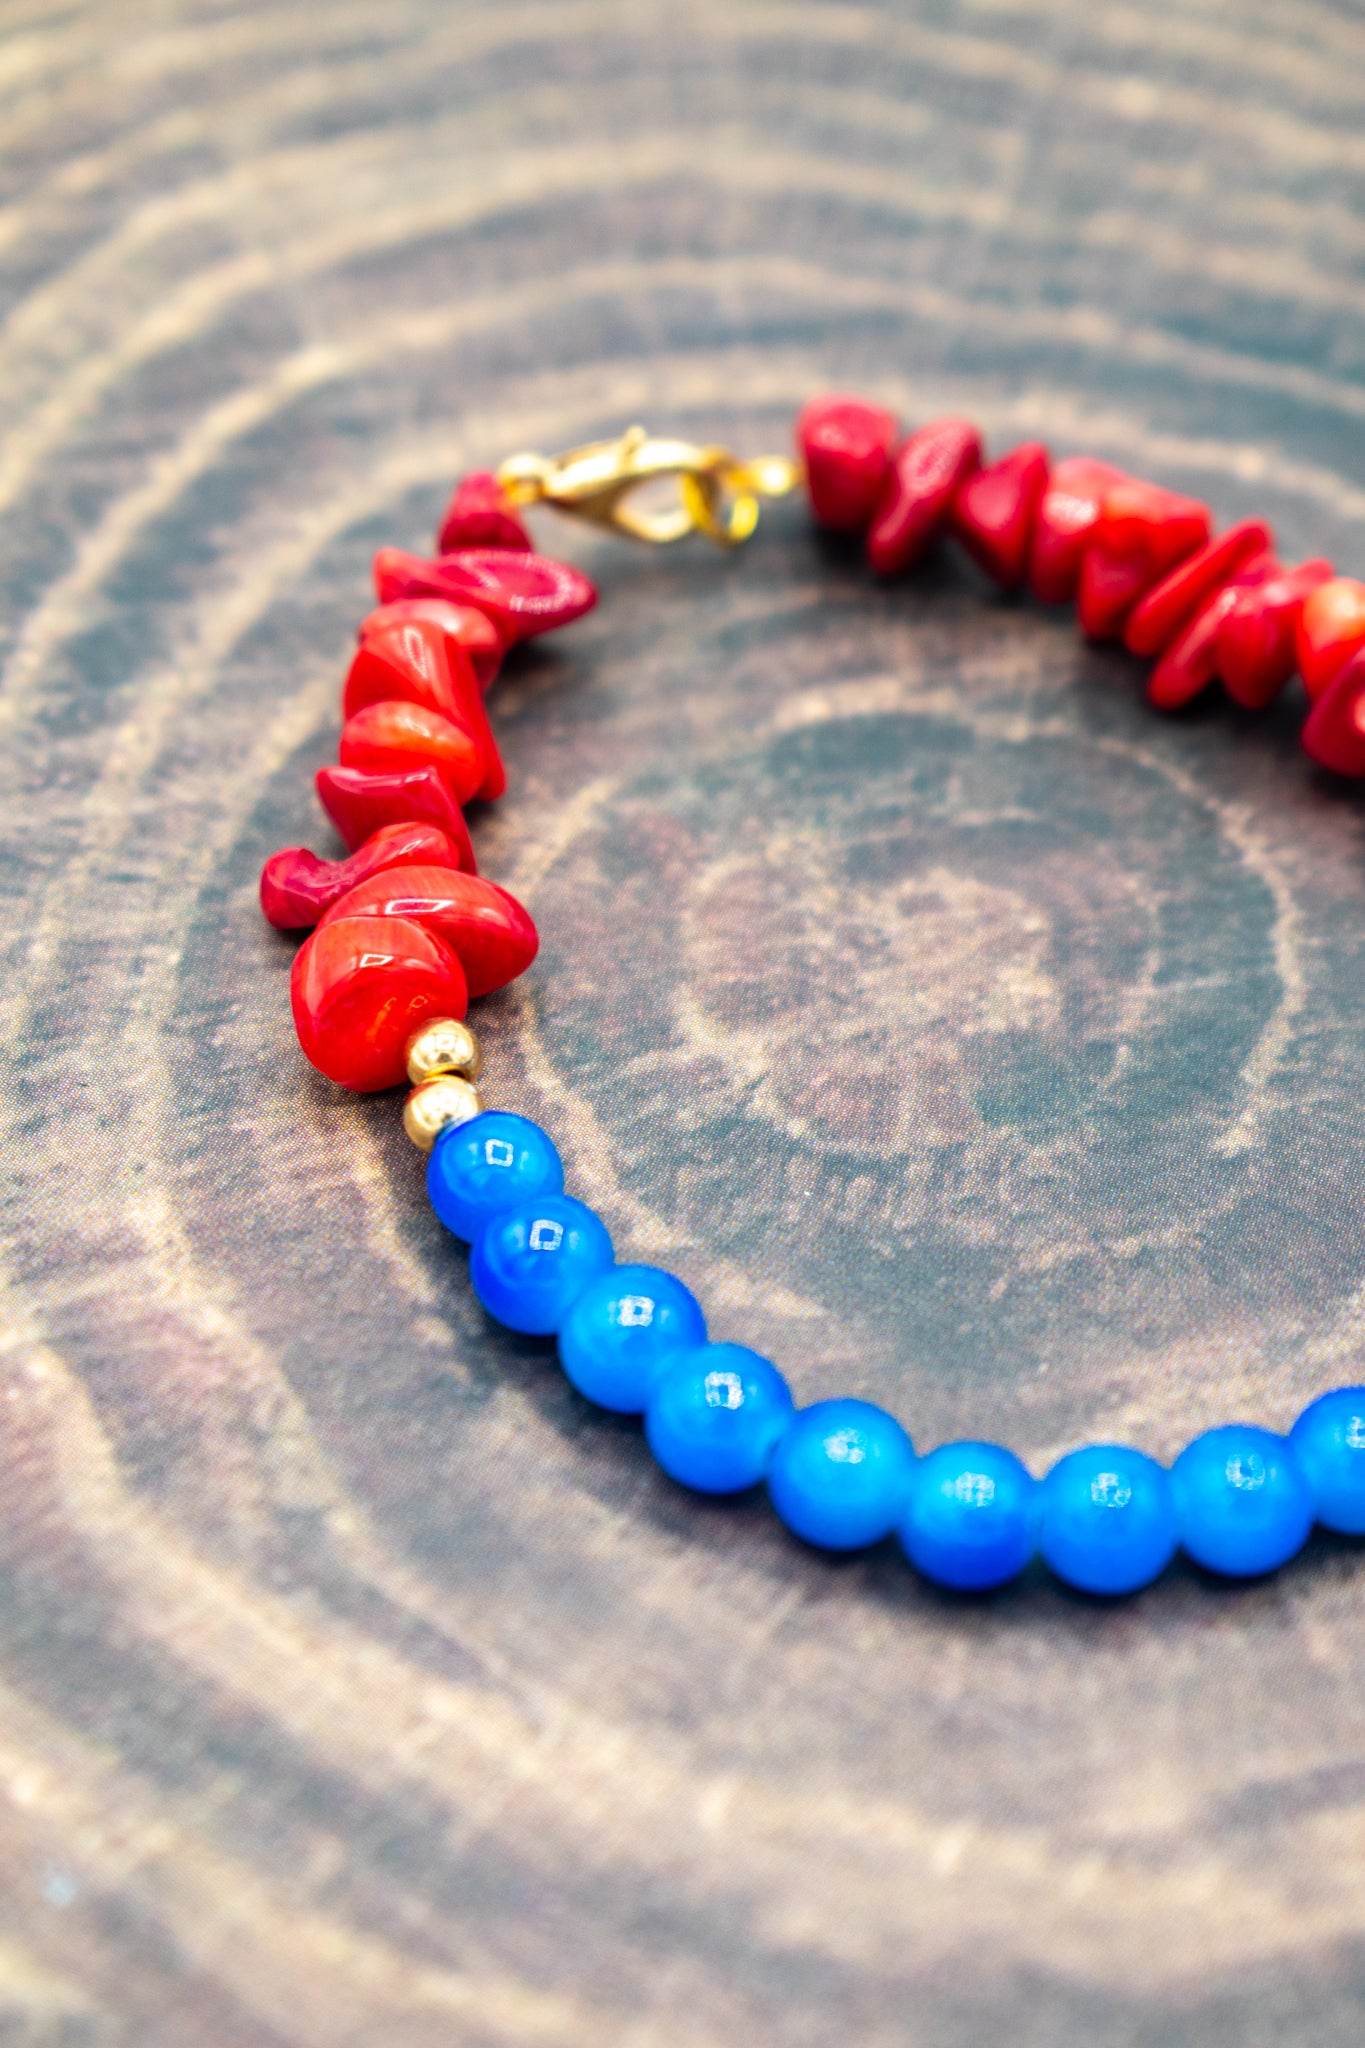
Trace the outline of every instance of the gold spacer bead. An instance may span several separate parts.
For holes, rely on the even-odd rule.
[[[428,1023],[409,1040],[406,1050],[408,1079],[415,1086],[440,1075],[456,1074],[473,1083],[478,1079],[483,1066],[482,1052],[477,1036],[464,1022],[451,1019],[438,1019]]]
[[[403,1126],[411,1141],[423,1152],[430,1152],[442,1130],[449,1126],[461,1124],[480,1114],[483,1108],[481,1096],[471,1082],[453,1074],[436,1075],[417,1087],[408,1097],[403,1110]]]

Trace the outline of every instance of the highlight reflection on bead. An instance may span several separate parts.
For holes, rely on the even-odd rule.
[[[406,1099],[403,1116],[404,1130],[411,1141],[423,1152],[430,1152],[443,1131],[470,1121],[482,1112],[483,1104],[478,1091],[470,1081],[453,1074],[443,1074],[421,1083]]]
[[[467,1023],[453,1018],[441,1018],[427,1024],[409,1040],[406,1050],[408,1080],[416,1086],[439,1075],[455,1074],[470,1082],[477,1082],[483,1066],[482,1052],[478,1037]]]

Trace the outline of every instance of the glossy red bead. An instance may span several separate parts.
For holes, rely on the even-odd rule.
[[[919,559],[946,521],[955,494],[963,482],[980,467],[981,443],[977,430],[966,420],[946,417],[919,429],[894,452],[891,468],[867,538],[867,558],[874,572],[885,576],[903,570]]]
[[[596,588],[572,566],[542,556],[487,548],[466,550],[430,560],[392,548],[382,548],[374,558],[374,577],[381,604],[405,598],[433,597],[475,606],[492,618],[508,644],[566,625],[590,610],[596,602]]]
[[[1052,469],[1036,514],[1029,565],[1029,586],[1035,598],[1044,603],[1064,603],[1076,597],[1085,547],[1098,521],[1105,492],[1125,480],[1124,473],[1111,464],[1089,456],[1065,458]]]
[[[1079,588],[1079,612],[1082,629],[1090,638],[1101,639],[1120,636],[1130,613],[1143,596],[1208,540],[1211,522],[1207,507],[1187,497],[1144,482],[1126,479],[1104,492],[1099,515],[1084,550]]]
[[[361,644],[392,627],[419,620],[437,626],[450,646],[456,646],[469,661],[481,692],[486,692],[498,673],[507,645],[495,622],[476,607],[436,598],[412,598],[393,601],[372,611],[361,624],[356,637]]]
[[[1302,744],[1313,760],[1336,773],[1355,778],[1365,777],[1365,646],[1352,653],[1313,704],[1302,730]]]
[[[489,548],[531,552],[532,539],[495,475],[485,470],[467,474],[457,485],[443,515],[437,535],[437,550],[440,555],[470,548]]]
[[[346,721],[341,732],[339,755],[341,766],[376,771],[402,770],[425,762],[441,773],[457,805],[467,803],[476,793],[484,772],[483,756],[469,734],[438,713],[418,704],[395,701],[369,704]]]
[[[473,668],[465,649],[431,620],[414,619],[396,622],[363,634],[343,691],[343,715],[348,719],[368,706],[383,701],[403,700],[435,712],[467,733],[480,752],[481,775],[474,794],[491,801],[505,792],[506,776]]]
[[[1274,542],[1270,527],[1259,521],[1243,521],[1198,549],[1143,597],[1127,620],[1124,637],[1128,650],[1143,657],[1162,654],[1217,591],[1226,585],[1243,564],[1266,554]]]
[[[950,529],[985,573],[1006,590],[1016,590],[1024,580],[1038,511],[1049,481],[1050,457],[1045,444],[1027,441],[998,461],[970,476],[955,493],[950,510]]]
[[[468,872],[476,872],[477,867],[466,821],[441,774],[435,768],[425,766],[399,771],[373,771],[340,766],[320,769],[314,779],[320,803],[349,849],[357,849],[381,826],[422,821],[443,830],[455,851],[457,865]]]
[[[327,860],[302,847],[280,849],[263,866],[260,885],[261,906],[268,923],[279,929],[290,930],[313,926],[336,900],[373,875],[407,865],[448,866],[457,864],[457,854],[446,834],[432,825],[415,822],[382,827],[344,860]]]
[[[1365,640],[1365,584],[1353,578],[1334,577],[1318,586],[1306,599],[1301,611],[1296,632],[1296,657],[1299,670],[1310,698],[1317,698]]]
[[[1230,697],[1249,710],[1264,709],[1288,683],[1295,672],[1295,637],[1303,604],[1312,591],[1333,577],[1332,565],[1322,558],[1311,560],[1255,588],[1237,590],[1218,628],[1217,670]]]
[[[1215,592],[1164,653],[1148,679],[1147,699],[1156,709],[1174,710],[1188,703],[1214,680],[1218,672],[1218,645],[1221,626],[1240,591],[1267,583],[1282,573],[1282,566],[1274,557],[1264,553],[1251,562],[1245,562],[1223,588]]]
[[[797,421],[796,440],[806,475],[806,484],[814,516],[823,525],[833,530],[862,531],[869,525],[890,472],[892,447],[899,429],[895,415],[881,406],[853,397],[835,394],[814,399],[804,408]]]
[[[538,951],[538,933],[527,911],[512,895],[486,879],[435,865],[376,874],[349,892],[323,918],[320,930],[337,920],[367,917],[397,917],[414,921],[435,934],[457,954],[466,973],[470,997],[482,996],[515,980],[529,965]]]
[[[457,956],[438,936],[416,923],[400,917],[341,918],[318,927],[305,941],[295,960],[291,977],[291,1004],[300,1043],[311,1064],[337,1084],[362,1093],[397,1086],[406,1078],[406,1045],[413,1033],[432,1017],[463,1017],[467,1008],[466,976]]]

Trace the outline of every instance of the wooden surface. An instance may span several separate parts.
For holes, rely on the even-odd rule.
[[[1358,9],[1304,0],[631,5],[14,0],[0,8],[3,937],[5,1280],[0,1496],[0,2039],[4,2048],[1087,2048],[1346,2048],[1365,2027],[1365,1549],[1319,1542],[1277,1581],[1232,1591],[1184,1569],[1117,1610],[1035,1580],[981,1605],[934,1597],[889,1553],[833,1563],[786,1541],[760,1501],[705,1506],[661,1481],[637,1433],[572,1398],[548,1349],[485,1324],[388,1100],[347,1101],[303,1066],[286,1014],[290,946],[261,925],[254,877],[274,845],[325,838],[308,779],[335,747],[337,686],[378,541],[421,547],[456,469],[629,422],[780,449],[802,396],[832,381],[1101,453],[1279,525],[1287,550],[1365,562],[1365,30]],[[527,895],[546,943],[520,994],[483,1005],[494,1100],[544,1117],[625,1252],[671,1261],[707,1300],[714,1329],[776,1356],[803,1397],[856,1390],[893,1404],[921,1442],[998,1433],[1035,1463],[1098,1431],[1166,1453],[1214,1419],[1287,1422],[1308,1394],[1365,1364],[1365,851],[1358,798],[1308,772],[1284,715],[1152,717],[1125,656],[1081,649],[1065,621],[993,601],[958,567],[877,593],[790,506],[736,559],[543,533],[601,580],[598,614],[510,671],[497,699],[513,793],[476,827],[485,869]]]

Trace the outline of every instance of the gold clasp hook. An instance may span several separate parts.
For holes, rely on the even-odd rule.
[[[675,440],[651,438],[643,427],[633,426],[617,439],[589,444],[552,458],[529,453],[513,455],[501,464],[496,475],[508,498],[516,505],[547,504],[562,512],[643,541],[664,544],[700,530],[720,545],[736,545],[751,536],[759,516],[758,496],[775,497],[789,493],[801,480],[800,466],[781,457],[763,457],[744,464],[723,446],[701,447]],[[679,479],[680,502],[675,508],[651,511],[630,504],[630,497],[642,486],[671,475]]]

